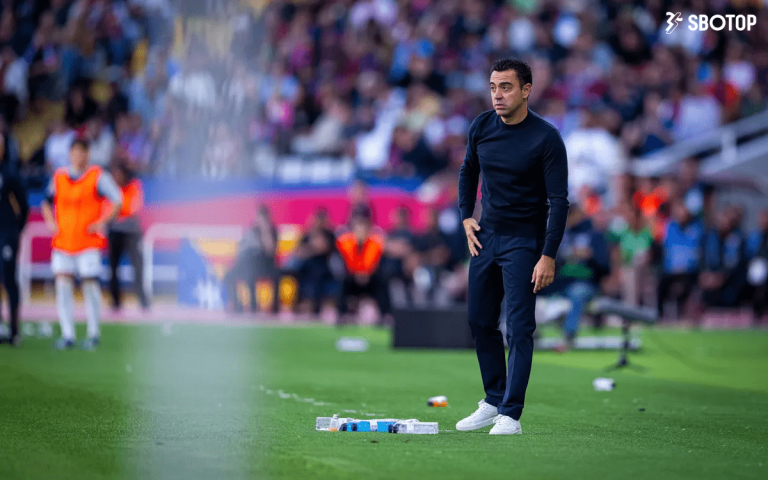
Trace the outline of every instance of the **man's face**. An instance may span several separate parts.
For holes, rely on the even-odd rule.
[[[497,114],[502,117],[510,116],[514,112],[523,105],[524,101],[528,98],[531,90],[531,84],[526,84],[521,87],[515,70],[509,70],[501,72],[493,71],[490,78],[490,89],[492,97],[492,103]]]
[[[70,157],[71,163],[73,167],[78,170],[84,170],[88,163],[88,150],[80,145],[74,145],[70,151]]]
[[[363,219],[356,219],[352,225],[352,230],[353,234],[357,239],[358,241],[362,241],[367,238],[370,231],[370,226],[367,220]]]

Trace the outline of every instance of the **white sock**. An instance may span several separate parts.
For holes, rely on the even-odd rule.
[[[75,331],[73,315],[73,303],[74,287],[72,278],[59,276],[55,280],[56,300],[62,338],[69,340],[75,340]]]
[[[98,338],[100,335],[100,330],[99,325],[100,319],[101,293],[99,283],[93,280],[83,281],[82,286],[84,295],[87,321],[87,334],[88,338]]]

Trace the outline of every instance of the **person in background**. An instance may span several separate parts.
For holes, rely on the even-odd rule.
[[[418,263],[418,255],[415,251],[415,238],[411,223],[410,212],[404,204],[393,211],[394,221],[394,226],[388,233],[380,268],[381,273],[388,285],[393,281],[402,283],[403,297],[403,302],[407,304],[412,302],[413,270]]]
[[[630,305],[636,306],[644,304],[644,289],[650,280],[650,265],[652,257],[653,237],[651,230],[644,218],[640,209],[633,205],[627,208],[626,212],[627,222],[626,226],[617,231],[608,233],[607,237],[614,248],[615,264],[619,266],[622,300]]]
[[[357,179],[350,185],[348,192],[348,196],[350,204],[349,214],[347,218],[350,220],[358,213],[366,214],[370,217],[372,222],[376,223],[376,218],[372,200],[370,197],[368,186],[363,180]]]
[[[0,135],[0,282],[4,286],[9,305],[10,328],[7,337],[0,337],[0,343],[6,343],[17,346],[19,339],[19,287],[16,275],[17,256],[19,248],[19,238],[28,218],[29,206],[27,192],[14,166],[10,163],[4,135]],[[2,306],[0,302],[0,322],[2,319]]]
[[[241,280],[246,282],[249,294],[251,312],[256,312],[258,307],[256,293],[256,282],[262,278],[276,279],[277,275],[276,258],[278,236],[277,229],[271,220],[269,208],[265,205],[259,205],[253,225],[245,233],[238,246],[238,251],[234,266],[226,276],[225,281],[229,288],[231,298],[235,298],[237,281]],[[273,311],[276,311],[279,303],[278,292],[279,284],[275,281],[274,287],[275,293],[273,297]],[[236,311],[241,309],[239,302],[235,301]]]
[[[110,288],[113,309],[117,311],[121,308],[121,294],[118,267],[123,253],[128,254],[134,273],[134,284],[135,292],[142,308],[146,310],[150,306],[143,284],[143,261],[141,249],[142,230],[140,220],[138,215],[143,206],[143,184],[126,165],[118,165],[112,169],[113,177],[120,188],[123,196],[123,204],[116,219],[109,224],[108,234],[109,256],[110,269],[111,273]]]
[[[88,141],[77,137],[70,148],[70,166],[58,169],[54,174],[41,207],[42,213],[46,223],[53,234],[51,268],[55,277],[56,298],[62,337],[55,343],[55,348],[61,350],[70,349],[75,346],[74,304],[74,278],[76,274],[81,278],[87,318],[87,338],[82,347],[88,350],[94,349],[100,342],[100,325],[101,293],[99,282],[101,267],[101,250],[107,243],[104,233],[108,224],[116,217],[122,208],[122,194],[111,175],[97,166],[88,166]],[[104,198],[110,201],[111,207],[106,217],[103,212]]]
[[[565,232],[558,253],[557,260],[558,266],[556,279],[552,287],[552,293],[558,292],[570,300],[572,306],[565,319],[564,330],[566,343],[564,348],[568,349],[573,347],[578,330],[580,321],[586,306],[599,291],[600,281],[603,276],[608,273],[610,265],[607,245],[604,235],[595,228],[591,220],[585,213],[578,204],[571,204]]]
[[[753,322],[757,324],[763,321],[768,311],[768,208],[760,212],[758,216],[757,227],[756,231],[752,232],[748,238],[746,251],[749,261],[747,272],[747,278],[751,287],[752,292],[753,312]]]
[[[739,227],[737,214],[732,206],[718,211],[715,228],[706,233],[704,248],[703,271],[699,277],[699,284],[702,290],[704,304],[709,307],[735,307],[738,303],[746,282],[746,241]]]
[[[705,209],[708,186],[700,180],[700,167],[699,160],[695,158],[686,158],[680,163],[676,181],[671,185],[674,185],[675,193],[683,198],[685,206],[691,215],[696,219],[702,219],[705,213]]]
[[[672,219],[668,224],[662,244],[662,262],[660,279],[657,286],[657,308],[660,319],[664,314],[664,303],[669,299],[674,299],[677,304],[678,315],[697,283],[700,269],[704,236],[704,227],[701,220],[694,218],[687,206],[688,202],[679,198],[671,204]]]
[[[63,121],[54,121],[49,127],[43,151],[46,166],[50,174],[57,169],[69,166],[69,158],[70,148],[74,139],[76,138],[76,132]]]
[[[303,237],[299,246],[298,256],[301,261],[298,273],[300,281],[300,297],[303,302],[309,302],[308,309],[316,314],[320,312],[323,301],[333,295],[336,287],[336,282],[331,267],[331,259],[335,251],[335,237],[327,210],[321,207],[317,209],[313,215],[309,228]]]
[[[441,231],[439,223],[439,212],[433,208],[429,208],[427,215],[427,230],[416,239],[415,246],[420,255],[420,266],[417,285],[427,290],[428,296],[434,299],[439,283],[440,277],[452,267],[452,252],[445,234]]]
[[[368,295],[374,298],[378,306],[380,315],[379,324],[382,325],[389,321],[391,316],[388,286],[380,272],[380,263],[384,249],[384,241],[383,236],[373,231],[373,225],[369,211],[363,209],[353,214],[349,224],[350,230],[344,233],[338,237],[336,244],[345,266],[345,272],[338,303],[339,312],[342,317],[349,313],[348,300],[352,297],[358,297]]]
[[[88,93],[85,85],[81,85],[72,89],[69,94],[66,101],[65,122],[71,127],[76,129],[87,123],[91,119],[95,117],[99,111],[99,106],[95,101]]]
[[[103,168],[107,168],[112,160],[115,143],[115,139],[111,129],[105,124],[101,115],[96,115],[88,121],[82,129],[85,136],[89,139],[90,145],[90,160],[91,164],[99,166]]]

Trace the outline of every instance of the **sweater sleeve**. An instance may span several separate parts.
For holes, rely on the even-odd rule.
[[[479,181],[480,171],[480,167],[475,144],[474,139],[477,128],[478,120],[476,117],[469,129],[467,143],[467,148],[464,160],[459,173],[459,206],[462,220],[472,217],[477,197],[477,192]]]
[[[9,188],[11,192],[16,200],[19,209],[17,213],[17,217],[20,227],[24,227],[28,219],[29,211],[29,204],[27,191],[19,177],[15,175],[11,175],[9,181]]]
[[[558,249],[563,237],[566,225],[569,207],[568,196],[568,175],[567,156],[564,143],[557,129],[552,129],[546,138],[545,142],[543,163],[545,187],[549,206],[549,211],[544,248],[542,254],[552,258],[556,257]]]

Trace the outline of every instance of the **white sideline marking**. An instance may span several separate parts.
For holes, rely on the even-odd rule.
[[[295,400],[299,402],[307,403],[311,403],[316,406],[322,406],[333,405],[327,402],[318,401],[313,398],[304,398],[294,393],[289,393],[285,392],[281,389],[276,392],[270,389],[268,389],[263,385],[259,385],[259,390],[262,391],[268,395],[272,395],[276,394],[282,399],[291,399]]]
[[[281,389],[276,392],[270,389],[268,389],[263,385],[259,385],[259,390],[269,395],[273,395],[277,394],[281,399],[292,399],[298,402],[306,403],[310,403],[316,406],[329,406],[334,403],[319,401],[313,398],[305,398],[293,393],[287,393]],[[385,414],[377,413],[370,413],[360,412],[356,410],[347,409],[342,411],[345,413],[358,413],[362,415],[371,417],[382,416]]]

